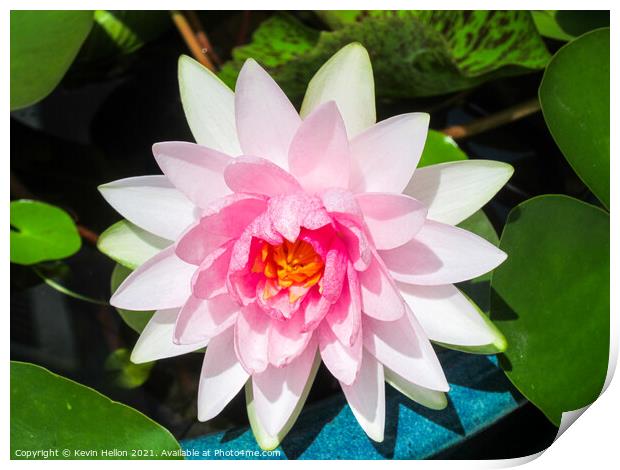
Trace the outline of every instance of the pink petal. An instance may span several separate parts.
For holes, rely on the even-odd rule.
[[[276,367],[280,367],[288,365],[304,351],[312,335],[312,332],[307,332],[303,330],[304,322],[304,317],[302,312],[297,312],[292,318],[281,320],[272,320],[269,336],[268,356],[270,364]]]
[[[394,320],[402,317],[405,311],[405,305],[395,284],[386,271],[380,260],[375,255],[368,269],[359,273],[360,287],[362,310],[368,316],[385,321]]]
[[[269,435],[276,436],[282,429],[293,412],[303,392],[309,377],[316,353],[316,341],[311,341],[301,355],[288,365],[280,368],[269,366],[265,371],[253,375],[252,379],[254,404],[258,418]]]
[[[264,371],[268,365],[268,345],[269,331],[271,323],[271,318],[267,315],[255,304],[249,304],[241,309],[235,324],[235,348],[236,354],[246,371],[250,374],[255,374]]]
[[[235,396],[247,381],[249,376],[238,361],[234,351],[234,328],[229,328],[211,340],[205,355],[201,372],[198,393],[198,420],[203,421],[211,419],[218,415]]]
[[[165,309],[180,307],[186,302],[191,293],[191,278],[196,267],[184,262],[174,254],[174,246],[170,246],[151,258],[130,274],[118,288],[110,300],[112,306],[119,308],[142,311]]]
[[[233,160],[224,170],[224,178],[226,183],[231,190],[238,193],[242,193],[261,194],[269,196],[275,196],[279,194],[287,194],[301,191],[301,187],[296,179],[280,167],[270,161],[263,158],[248,156],[242,156]]]
[[[346,346],[351,346],[355,340],[360,330],[361,324],[361,306],[360,289],[358,275],[349,262],[347,277],[347,282],[344,284],[341,297],[333,306],[325,318],[326,321],[337,338],[341,342]]]
[[[391,250],[379,251],[381,256],[394,279],[407,283],[426,285],[436,285],[456,283],[477,277],[492,270],[506,259],[506,254],[487,241],[472,233],[456,227],[432,221],[427,221],[412,241],[402,246]]]
[[[295,193],[297,194],[283,195],[271,198],[269,202],[268,212],[273,228],[288,240],[294,243],[299,236],[302,228],[306,228],[310,230],[316,230],[332,223],[332,220],[324,209],[319,198],[305,193]]]
[[[426,219],[427,208],[415,199],[407,195],[384,193],[363,193],[356,196],[358,202],[364,215],[364,218],[377,249],[391,249],[402,245],[411,240],[422,227]]]
[[[347,135],[344,123],[335,102],[330,101],[315,109],[303,122],[299,127],[290,145],[289,154],[289,167],[291,174],[295,176],[307,192],[317,192],[328,187],[348,187],[350,164]]]
[[[348,254],[345,246],[339,237],[335,237],[325,258],[324,272],[322,280],[322,294],[326,299],[332,303],[336,302],[340,297],[347,269]]]
[[[213,200],[230,193],[230,189],[226,186],[223,176],[224,167],[233,159],[227,155],[212,149],[188,142],[163,142],[154,144],[152,150],[158,164],[173,185],[182,192],[196,205],[203,208],[207,207]]]
[[[174,341],[178,344],[190,344],[207,340],[216,336],[234,324],[237,315],[240,309],[239,305],[235,302],[227,295],[223,294],[209,300],[200,299],[192,296],[181,309],[180,313],[176,321],[174,332]]]
[[[364,233],[355,222],[340,217],[336,225],[340,235],[344,241],[351,261],[354,267],[358,271],[363,271],[368,269],[373,257],[369,241]]]
[[[307,295],[302,307],[304,314],[304,331],[313,331],[329,311],[333,304],[320,294],[317,289],[312,289]]]
[[[248,59],[240,71],[235,88],[235,108],[237,131],[241,148],[245,154],[256,155],[266,158],[283,168],[287,168],[288,162],[288,152],[291,141],[301,122],[299,115],[284,93],[270,76],[252,59]]]
[[[346,385],[351,385],[356,378],[362,363],[362,342],[361,330],[359,330],[351,345],[345,345],[339,340],[326,322],[322,322],[318,329],[319,346],[321,357],[327,368],[338,380]]]
[[[384,381],[383,366],[371,355],[367,351],[363,350],[362,364],[356,379],[351,385],[340,384],[349,405],[355,417],[362,428],[371,439],[378,442],[382,442],[384,438],[385,412],[385,386]]]
[[[348,215],[353,221],[361,222],[363,215],[360,207],[353,193],[347,190],[339,188],[331,188],[324,191],[320,194],[323,204],[328,213],[338,215]]]
[[[203,299],[209,299],[216,295],[222,294],[227,292],[226,285],[226,279],[230,262],[232,251],[234,241],[229,241],[228,243],[218,248],[206,257],[194,274],[192,281],[192,292],[194,296]]]
[[[401,193],[411,178],[420,158],[425,142],[428,128],[429,118],[428,114],[422,113],[412,113],[396,116],[378,123],[357,136],[351,141],[350,146],[352,158],[352,169],[350,187],[353,192],[384,192]]]
[[[363,319],[362,331],[364,336],[364,347],[371,353],[383,364],[406,380],[426,388],[441,391],[448,391],[449,387],[440,364],[429,340],[409,309],[407,309],[407,313],[398,320],[394,321],[382,321],[367,317]]]
[[[138,339],[131,353],[131,362],[139,364],[184,354],[204,348],[207,344],[208,340],[199,341],[195,343],[179,345],[173,342],[173,331],[175,327],[175,323],[179,313],[179,308],[171,309],[157,310],[151,318]]]
[[[248,225],[266,209],[266,202],[263,197],[245,194],[233,194],[217,200],[210,204],[201,218],[182,235],[176,245],[177,256],[191,264],[200,265],[206,256],[220,246],[233,238],[238,238]]]

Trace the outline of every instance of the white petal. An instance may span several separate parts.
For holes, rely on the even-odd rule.
[[[288,169],[288,152],[291,141],[301,122],[299,115],[284,93],[277,84],[259,64],[252,59],[247,59],[239,74],[235,89],[235,106],[236,122],[239,140],[244,154],[267,159],[284,169]]]
[[[376,124],[351,140],[350,146],[351,158],[351,169],[350,188],[354,193],[365,192],[377,192],[400,193],[405,189],[415,171],[424,147],[428,130],[429,115],[425,113],[410,113],[392,117]]]
[[[504,261],[507,255],[492,244],[471,232],[454,226],[433,221],[427,220],[423,227],[410,242],[391,250],[383,250],[379,252],[393,279],[407,283],[422,285],[439,285],[456,283],[475,278],[492,270]]]
[[[236,358],[233,341],[234,329],[230,327],[210,341],[205,356],[202,367],[198,392],[198,421],[206,421],[218,415],[222,410],[235,396],[247,381],[249,376]]]
[[[302,410],[311,388],[321,362],[319,354],[316,354],[309,376],[301,396],[288,420],[280,432],[275,436],[267,433],[257,415],[253,395],[253,388],[251,380],[247,382],[245,388],[247,412],[252,432],[261,449],[266,450],[272,450],[279,446],[281,442],[293,426]]]
[[[131,361],[137,364],[180,355],[200,349],[206,346],[208,342],[206,341],[189,345],[178,345],[173,342],[173,333],[177,316],[180,309],[173,309],[157,310],[142,332],[131,354]]]
[[[450,284],[437,286],[423,286],[397,283],[403,297],[422,326],[429,339],[442,343],[465,346],[478,346],[492,344],[503,341],[503,336],[498,336],[497,329],[490,324],[489,320],[484,318],[474,304],[454,286]]]
[[[178,69],[180,93],[184,111],[188,124],[197,143],[233,156],[241,155],[241,151],[236,131],[234,104],[234,93],[213,73],[205,67],[190,57],[183,55],[179,59]]]
[[[363,318],[364,347],[371,353],[383,364],[407,380],[423,387],[439,391],[448,391],[449,387],[441,366],[433,348],[422,328],[407,307],[407,313],[398,320],[394,321],[382,321],[367,317]]]
[[[428,408],[439,410],[446,408],[448,402],[445,393],[421,387],[413,383],[406,380],[388,368],[384,366],[385,381],[398,391],[412,400]]]
[[[214,200],[231,194],[223,178],[223,172],[226,165],[232,161],[231,157],[215,150],[199,145],[188,142],[159,142],[152,146],[153,154],[162,171],[173,185],[198,207],[207,208],[212,204]]]
[[[280,367],[269,366],[266,370],[252,376],[254,405],[259,420],[267,433],[272,436],[276,436],[284,427],[291,416],[303,394],[307,382],[315,359],[317,349],[316,342],[312,341],[300,355],[286,366]]]
[[[332,100],[336,102],[344,120],[348,136],[352,138],[376,122],[374,83],[372,68],[368,52],[360,43],[351,43],[341,49],[320,68],[309,83],[302,105],[300,114],[304,118],[320,105]]]
[[[196,220],[197,211],[194,205],[162,175],[153,175],[127,178],[104,184],[98,187],[99,191],[110,205],[125,218],[145,230],[165,239],[174,240]]]
[[[429,208],[428,217],[433,220],[449,224],[455,225],[464,220],[486,204],[506,183],[510,178],[514,171],[513,167],[506,163],[488,160],[466,160],[434,165],[417,169],[404,192],[422,202]]]
[[[385,388],[383,367],[368,351],[364,350],[361,367],[356,380],[350,385],[340,384],[349,405],[357,421],[369,437],[376,442],[382,442],[384,438],[385,414]]]
[[[124,266],[131,269],[135,269],[149,259],[171,244],[171,241],[154,235],[142,229],[126,220],[121,220],[111,226],[102,233],[99,238],[97,244],[97,248],[103,253]]]
[[[109,301],[114,307],[132,310],[143,311],[181,307],[191,295],[191,280],[196,267],[184,262],[174,254],[174,246],[170,246],[143,264],[123,281]]]

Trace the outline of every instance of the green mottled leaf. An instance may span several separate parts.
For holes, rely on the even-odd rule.
[[[468,157],[458,146],[452,138],[438,131],[429,130],[424,149],[418,167],[422,167],[446,162],[455,161],[466,160]]]
[[[149,378],[152,367],[155,365],[155,362],[151,362],[136,364],[130,361],[131,352],[125,348],[119,348],[112,352],[106,359],[104,367],[113,383],[122,388],[130,389],[139,387]]]
[[[10,436],[11,458],[26,458],[23,454],[17,456],[16,451],[52,450],[59,454],[47,457],[59,459],[148,458],[171,458],[180,453],[180,446],[169,431],[136,410],[121,403],[115,402],[94,390],[33,364],[11,361],[10,370],[11,389],[10,406]],[[101,455],[104,450],[123,452],[122,456]],[[79,451],[90,450],[97,454],[79,456]],[[133,455],[134,450],[144,451],[143,455]]]
[[[574,170],[600,201],[609,209],[610,206],[610,32],[608,28],[588,33],[564,46],[556,53],[546,69],[539,91],[539,96],[544,117],[551,133],[562,152]]]
[[[46,11],[42,10],[30,11],[12,10],[10,16],[10,81],[11,85],[10,100],[11,110],[26,107],[44,98],[56,87],[75,58],[93,23],[93,11]]]
[[[550,57],[527,11],[400,11],[396,12],[382,11],[347,12],[344,16],[332,11],[319,13],[330,25],[339,27],[334,31],[319,31],[308,28],[291,16],[277,15],[268,19],[257,29],[251,44],[233,50],[233,60],[224,65],[221,74],[222,79],[232,87],[245,58],[253,57],[266,67],[291,98],[297,101],[302,97],[309,79],[328,58],[346,44],[358,41],[366,47],[372,60],[377,93],[381,97],[410,97],[438,95],[472,87],[492,78],[542,69]]]
[[[609,26],[609,11],[601,10],[588,10],[584,11],[572,10],[536,10],[532,12],[532,16],[539,33],[543,36],[558,40],[569,41],[587,32],[601,27],[605,27]]]
[[[116,309],[123,320],[128,326],[138,333],[141,333],[144,328],[155,312],[153,311],[132,311],[118,308]],[[111,280],[111,293],[115,292],[122,282],[128,277],[132,270],[122,265],[117,264],[112,271]]]
[[[525,397],[539,407],[554,424],[559,425],[562,412],[579,409],[593,402],[601,391],[607,372],[609,348],[609,317],[610,313],[609,268],[609,216],[605,211],[567,196],[545,195],[528,200],[511,210],[501,238],[500,248],[508,253],[508,259],[494,271],[492,282],[491,317],[504,333],[509,343],[502,363],[507,376]]]
[[[81,246],[81,240],[74,222],[66,212],[55,206],[38,201],[26,200],[11,201],[10,208],[10,260],[14,263],[26,265],[31,265],[42,261],[55,260],[65,258],[77,252]]]

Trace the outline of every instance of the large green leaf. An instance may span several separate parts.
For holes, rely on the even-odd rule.
[[[562,47],[551,60],[545,72],[539,91],[540,100],[544,117],[553,137],[574,170],[600,201],[608,208],[610,203],[610,31],[606,28],[588,33]]]
[[[308,28],[291,16],[277,15],[270,18],[259,27],[249,45],[233,50],[233,60],[225,64],[221,72],[222,79],[232,87],[245,58],[253,57],[266,67],[293,100],[300,100],[311,75],[337,50],[349,43],[359,40],[368,50],[372,61],[378,97],[409,97],[438,95],[472,87],[489,79],[543,68],[550,57],[527,11],[378,11],[340,12],[325,11],[318,14],[336,30],[322,32]]]
[[[167,459],[180,457],[180,446],[169,431],[136,410],[112,400],[92,389],[55,374],[37,365],[12,361],[10,367],[10,414],[10,445],[12,458],[28,458],[23,452],[50,450],[56,451],[49,458],[67,459],[144,458],[148,459],[159,458]],[[106,450],[110,452],[116,451],[117,455],[103,454]],[[93,452],[87,455],[79,455],[82,451]]]
[[[44,98],[56,87],[73,61],[90,30],[93,22],[93,11],[29,11],[13,10],[10,15],[10,106],[12,110],[30,105]]]
[[[155,312],[153,311],[132,311],[119,308],[116,309],[123,320],[128,326],[138,333],[141,333]],[[131,274],[132,270],[118,263],[113,269],[110,282],[111,282],[111,293],[115,292],[122,282]]]
[[[587,32],[597,28],[609,26],[609,11],[601,10],[588,10],[584,11],[572,10],[537,10],[532,12],[532,16],[537,28],[541,35],[558,40],[569,41]]]
[[[58,207],[38,201],[26,200],[19,200],[10,202],[10,258],[11,262],[26,265],[31,265],[42,261],[55,260],[65,258],[77,252],[81,246],[81,239],[73,221],[67,213]]]
[[[609,268],[609,216],[603,210],[566,196],[546,195],[528,200],[511,211],[500,241],[500,248],[508,253],[508,260],[495,270],[492,279],[491,317],[506,335],[508,344],[503,365],[507,376],[526,397],[543,411],[552,422],[559,426],[562,412],[581,408],[593,402],[600,393],[606,376],[609,350]]]

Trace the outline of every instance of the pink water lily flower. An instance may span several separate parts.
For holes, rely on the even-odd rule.
[[[272,78],[254,60],[247,60],[239,74],[234,93],[212,73],[187,56],[179,60],[180,91],[185,114],[197,143],[165,142],[153,145],[154,156],[164,174],[129,178],[100,186],[101,194],[126,220],[101,241],[110,256],[136,269],[117,289],[110,302],[118,308],[140,311],[156,310],[135,346],[131,359],[138,364],[206,348],[198,393],[198,420],[210,420],[245,386],[252,430],[263,449],[277,446],[300,412],[321,361],[339,382],[356,420],[372,440],[383,441],[385,413],[385,381],[420,403],[437,408],[445,407],[449,386],[429,339],[463,349],[482,350],[492,344],[500,348],[504,338],[453,284],[480,276],[498,266],[507,256],[482,238],[455,226],[485,204],[508,180],[513,168],[500,162],[474,160],[435,165],[415,170],[426,140],[429,116],[423,113],[402,114],[376,123],[372,69],[367,52],[360,44],[349,44],[332,57],[312,78],[299,114]]]

